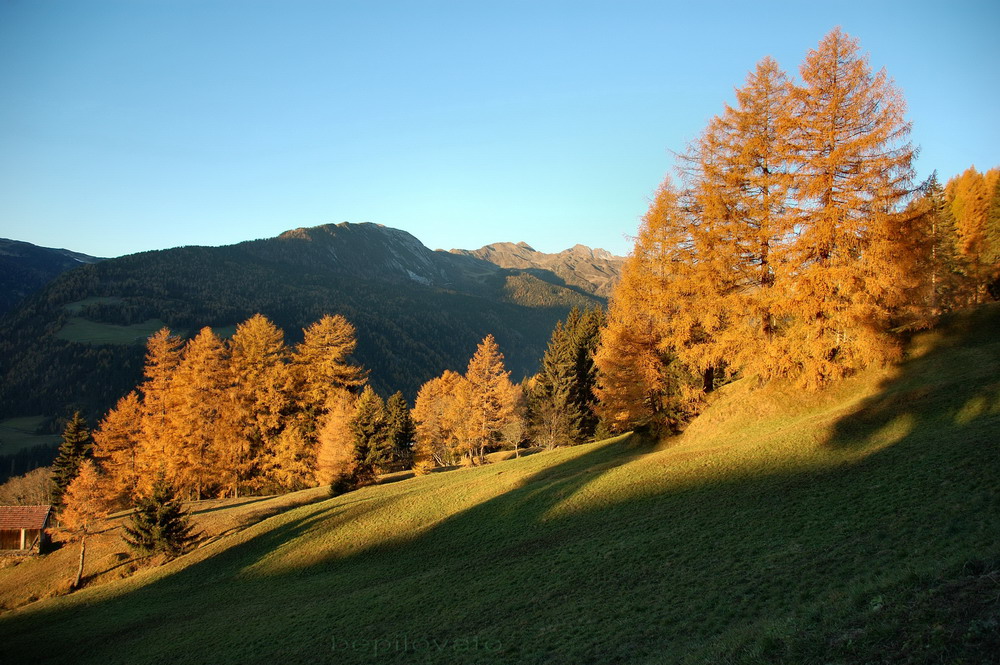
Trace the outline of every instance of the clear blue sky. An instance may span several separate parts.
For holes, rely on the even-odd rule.
[[[326,2],[238,0],[0,0],[0,236],[106,256],[188,244],[226,244],[330,222],[375,222],[410,231],[431,248],[474,248],[495,241],[526,241],[542,251],[558,251],[579,242],[624,254],[657,184],[672,168],[673,158],[722,108],[759,59],[770,54],[793,75],[806,53],[836,24],[860,40],[876,68],[885,67],[907,97],[922,178],[936,168],[944,179],[974,164],[982,170],[999,164],[1000,4],[994,0],[939,2],[652,2],[606,1]]]

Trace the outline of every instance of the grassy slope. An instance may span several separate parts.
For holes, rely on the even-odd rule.
[[[999,649],[997,568],[1000,561],[1000,359],[1000,310],[992,308],[954,322],[948,332],[921,336],[903,368],[861,376],[820,395],[733,384],[685,434],[656,449],[630,436],[474,469],[448,472],[372,488],[294,509],[213,542],[165,566],[0,616],[0,658],[47,655],[52,662],[337,662],[680,662],[940,662],[984,662]]]

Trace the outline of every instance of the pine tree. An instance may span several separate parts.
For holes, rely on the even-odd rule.
[[[125,525],[123,538],[130,548],[144,555],[162,553],[170,557],[181,555],[195,538],[190,520],[179,499],[176,490],[163,473],[159,473],[155,478],[149,494],[141,497],[129,522]]]
[[[416,431],[409,407],[401,391],[396,391],[386,402],[387,439],[392,461],[407,467],[412,466],[413,460],[413,446],[416,439]]]
[[[376,471],[391,462],[392,455],[391,444],[388,437],[388,426],[385,405],[380,396],[375,393],[371,386],[366,385],[357,401],[355,415],[351,427],[354,437],[360,471],[374,475]]]
[[[550,338],[530,400],[531,428],[534,441],[547,448],[574,444],[581,440],[581,427],[582,413],[575,399],[577,359],[569,327],[575,327],[580,315],[575,308],[565,322],[557,323]]]
[[[791,138],[795,180],[793,193],[798,214],[795,220],[796,237],[777,276],[788,288],[782,289],[783,314],[793,319],[787,347],[801,368],[804,383],[816,385],[899,357],[900,343],[890,332],[895,314],[908,304],[909,291],[914,285],[914,249],[903,208],[909,195],[914,150],[907,141],[911,125],[904,119],[905,101],[883,70],[873,74],[855,39],[835,28],[808,56],[800,70],[803,84],[795,88],[795,126]]]
[[[64,429],[60,446],[55,460],[53,464],[51,502],[57,506],[62,506],[64,493],[72,481],[77,476],[84,461],[91,454],[93,445],[93,438],[85,420],[77,410]]]
[[[911,203],[908,210],[914,219],[914,229],[919,239],[919,249],[917,273],[922,276],[920,301],[916,305],[922,310],[915,313],[914,327],[924,327],[940,314],[951,310],[958,306],[961,300],[961,275],[957,253],[957,242],[954,222],[944,189],[938,181],[936,171],[920,188],[922,195]]]
[[[575,376],[571,388],[571,398],[579,414],[580,436],[584,440],[593,438],[598,424],[598,419],[595,408],[597,400],[594,391],[597,373],[594,357],[600,342],[600,332],[605,320],[604,310],[595,308],[582,314],[568,332],[574,356],[574,366]]]

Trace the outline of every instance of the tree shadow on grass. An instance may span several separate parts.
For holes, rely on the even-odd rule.
[[[947,318],[938,329],[917,335],[909,346],[909,356],[889,379],[883,382],[877,395],[865,400],[856,410],[838,422],[828,443],[832,449],[881,449],[947,426],[963,429],[963,436],[981,438],[984,445],[995,444],[1000,435],[997,430],[1000,411],[1000,309],[999,304],[954,314]]]
[[[566,459],[546,465],[545,456],[458,472],[472,489],[501,475],[537,466],[497,494],[418,531],[354,548],[323,544],[345,523],[371,519],[373,509],[388,513],[412,499],[405,484],[387,498],[371,487],[251,528],[238,543],[118,597],[98,590],[84,602],[54,603],[3,619],[0,653],[12,662],[179,662],[250,663],[475,662],[522,663],[681,662],[690,651],[739,625],[798,616],[813,606],[819,613],[874,606],[875,590],[911,571],[923,573],[949,558],[997,545],[1000,517],[994,479],[997,468],[995,349],[973,320],[965,334],[940,339],[906,364],[878,395],[835,426],[830,450],[867,453],[860,468],[742,469],[739,474],[710,476],[698,485],[642,484],[633,491],[572,512],[553,510],[596,481],[654,450],[654,442],[633,436],[554,454]],[[287,548],[311,538],[312,557],[299,559]],[[887,432],[903,413],[914,419],[914,426]],[[768,662],[796,662],[781,645]],[[39,654],[36,637],[43,633],[49,650]],[[277,568],[266,563],[283,555],[289,565]],[[706,458],[697,456],[682,463],[702,464]],[[973,414],[968,405],[988,401]],[[872,443],[881,435],[893,445]]]

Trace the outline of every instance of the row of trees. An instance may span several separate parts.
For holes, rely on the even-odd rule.
[[[492,335],[488,335],[480,344],[470,361],[464,376],[450,370],[424,384],[418,392],[413,412],[416,429],[415,464],[419,472],[433,466],[448,466],[464,461],[469,464],[482,463],[488,448],[506,443],[517,447],[525,437],[525,423],[519,405],[523,400],[523,391],[512,383],[504,366],[504,357]]]
[[[989,253],[988,209],[977,203],[988,199],[996,177],[966,174],[942,191],[931,182],[925,188],[927,201],[915,202],[912,187],[914,150],[909,142],[904,99],[884,71],[873,72],[857,41],[836,28],[807,56],[800,69],[801,82],[791,81],[774,60],[765,57],[736,92],[736,103],[714,118],[679,160],[679,181],[665,180],[643,220],[621,282],[614,294],[601,348],[597,353],[599,412],[610,425],[621,430],[648,422],[675,427],[695,411],[702,396],[726,376],[795,379],[804,386],[817,387],[858,370],[899,358],[900,332],[923,325],[942,310],[982,296],[996,261]],[[954,215],[945,223],[927,209]],[[948,298],[942,280],[948,272]]]
[[[238,326],[232,338],[225,342],[207,327],[185,343],[164,328],[149,339],[143,383],[119,401],[94,431],[92,455],[105,481],[107,493],[122,505],[130,505],[147,493],[160,472],[181,494],[193,498],[226,494],[237,496],[245,492],[291,490],[313,485],[316,467],[317,425],[341,390],[356,389],[364,383],[364,372],[346,360],[355,346],[354,329],[342,316],[327,316],[305,329],[303,341],[292,349],[285,344],[283,332],[263,316],[257,314]]]

